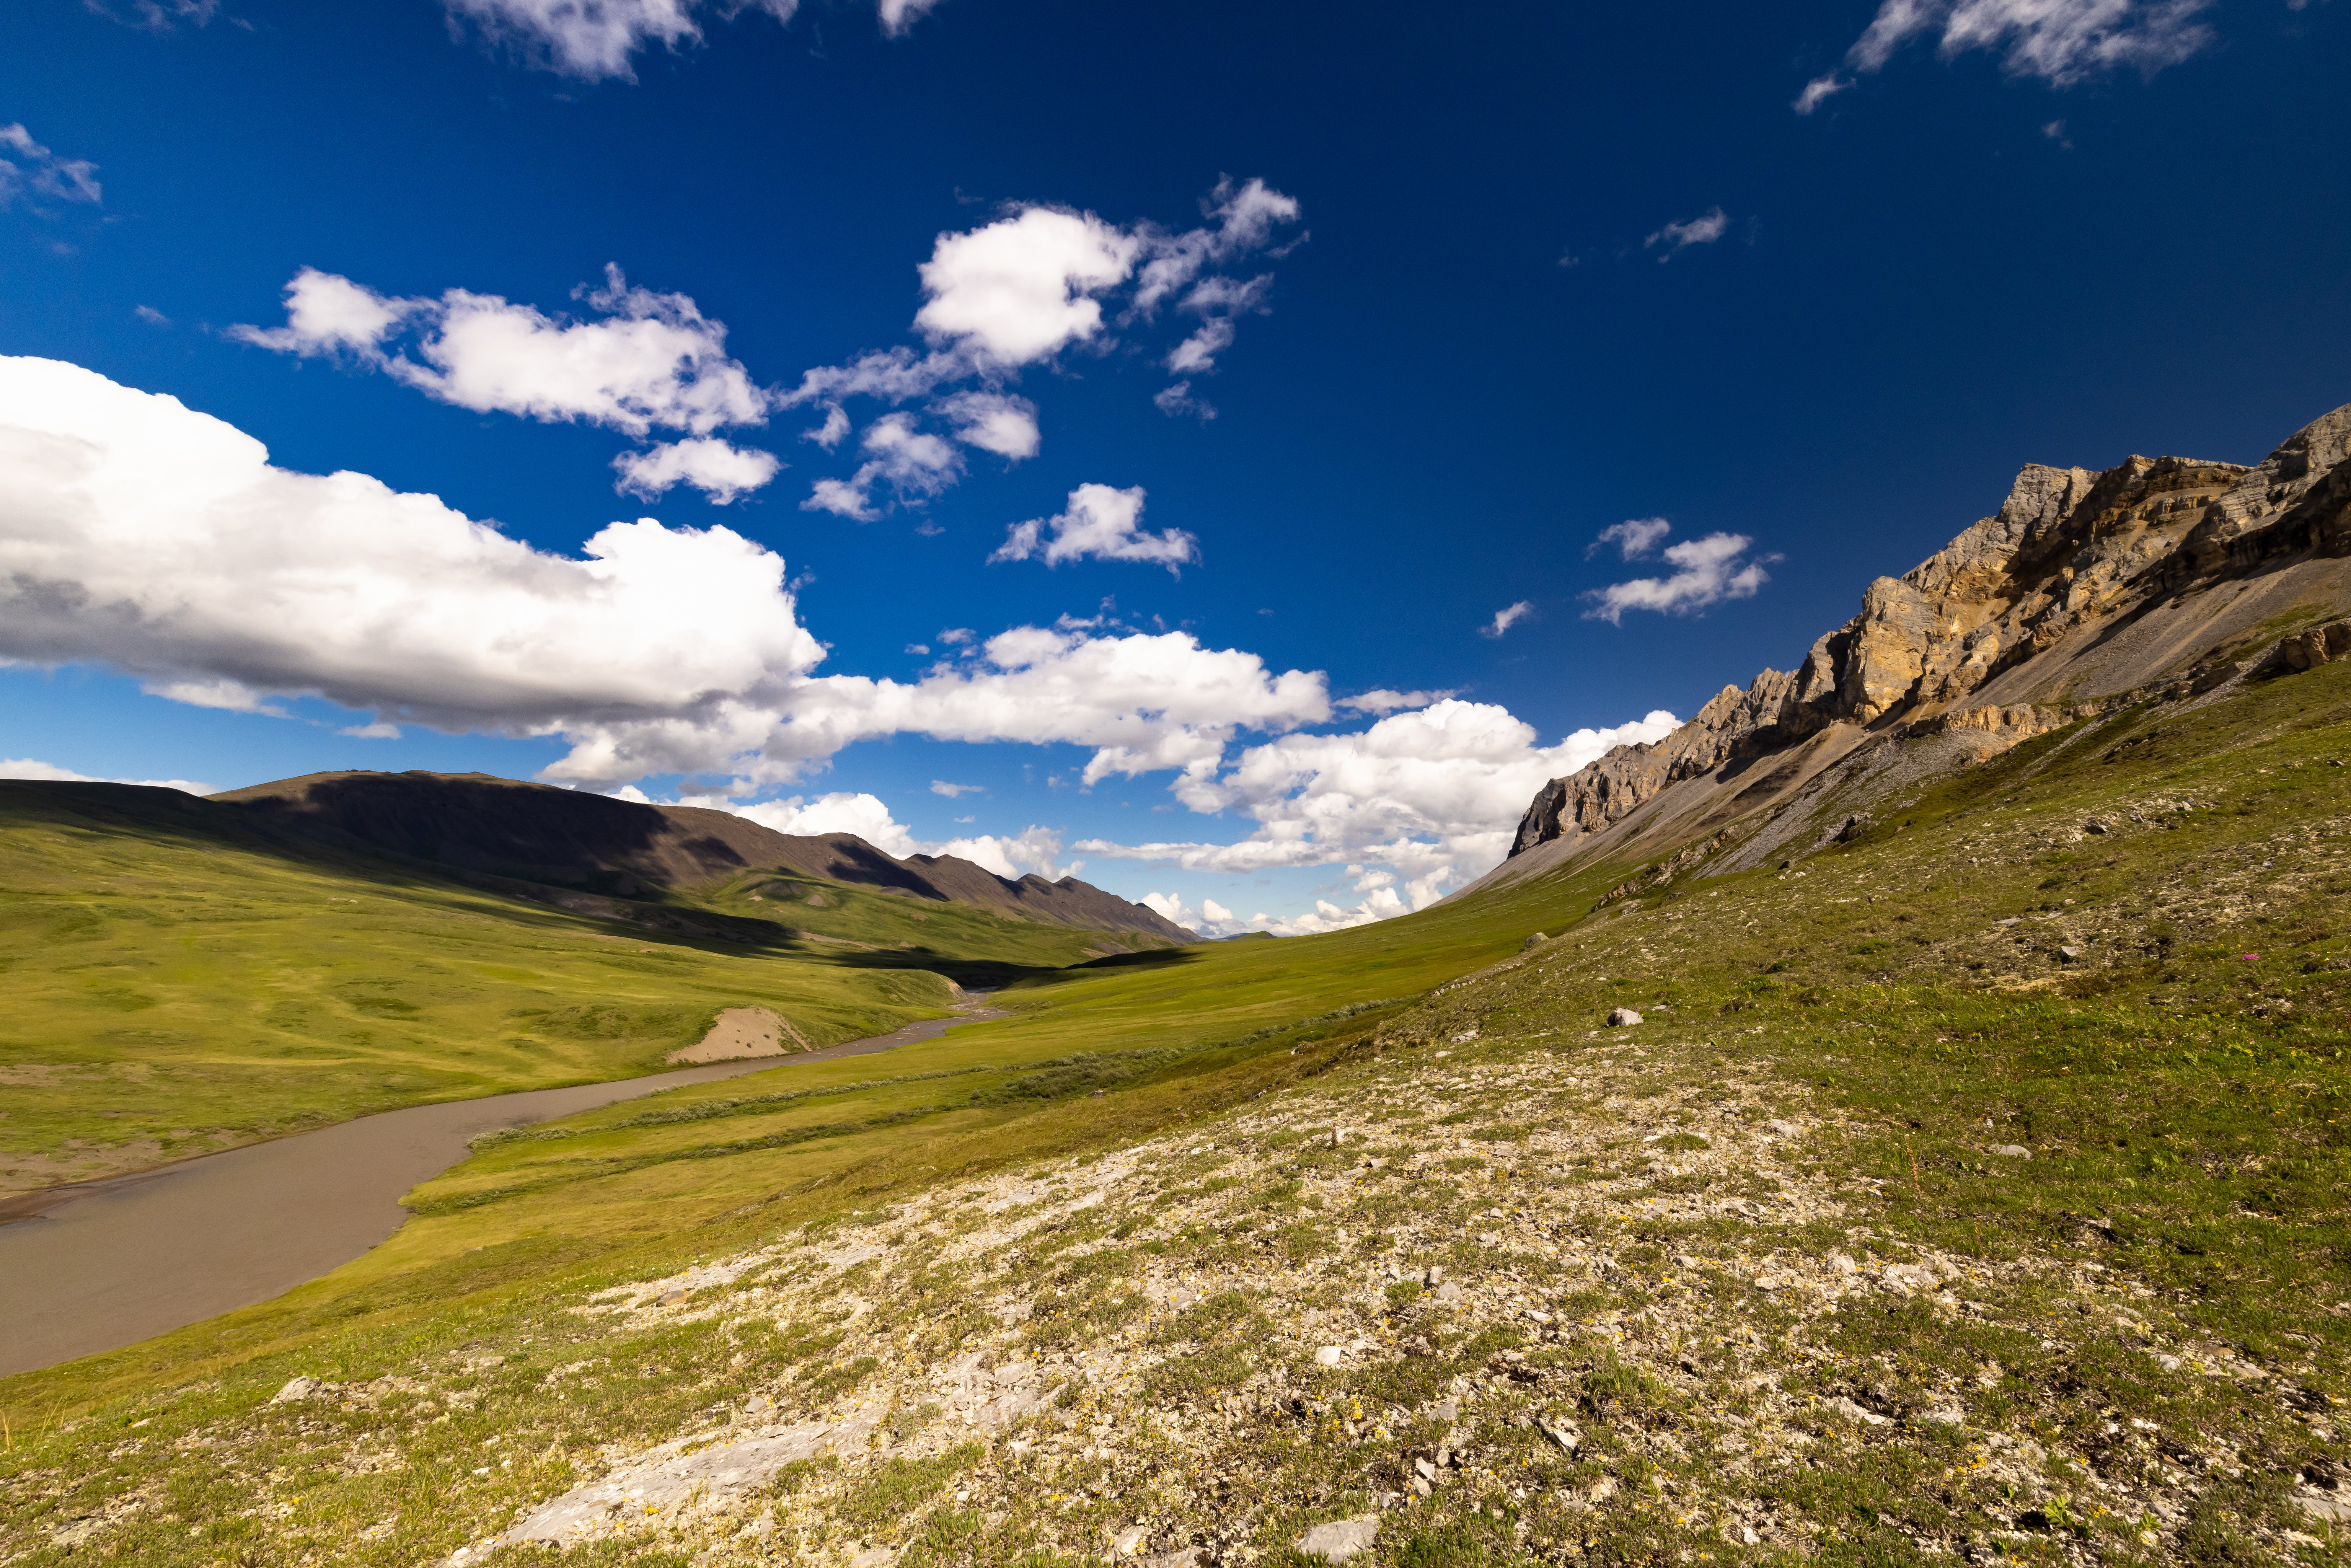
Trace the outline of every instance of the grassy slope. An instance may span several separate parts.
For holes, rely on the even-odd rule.
[[[760,1393],[810,1410],[860,1378],[909,1413],[904,1459],[787,1484],[762,1499],[811,1546],[880,1535],[930,1561],[1063,1561],[1106,1521],[1149,1516],[1157,1540],[1216,1534],[1280,1554],[1286,1532],[1401,1487],[1400,1444],[1431,1439],[1414,1401],[1452,1386],[1487,1413],[1474,1462],[1381,1537],[1390,1563],[1812,1555],[1877,1563],[1964,1548],[2039,1560],[2254,1561],[2325,1538],[2286,1497],[2297,1470],[2341,1468],[2351,1121],[2343,1061],[2351,800],[2351,669],[2329,665],[2183,718],[2146,713],[2045,737],[1927,793],[1871,835],[1777,873],[1681,882],[1580,923],[1526,959],[1437,994],[1431,981],[1513,955],[1528,929],[1562,930],[1624,867],[1324,939],[1215,946],[1009,991],[1022,1016],[891,1057],[775,1072],[601,1113],[486,1152],[417,1196],[427,1213],[388,1249],[281,1301],[126,1353],[0,1385],[19,1441],[8,1547],[36,1549],[77,1517],[143,1561],[297,1560],[306,1542],[392,1563],[453,1546],[603,1467],[598,1445],[659,1442]],[[976,1451],[922,1435],[923,1359],[998,1342],[1134,1370],[1083,1396],[1127,1453]],[[816,1334],[829,1294],[712,1294],[695,1314],[580,1320],[580,1292],[753,1244],[866,1233],[902,1250],[855,1284],[881,1311]],[[1074,1157],[1179,1128],[1148,1183],[949,1266],[946,1241],[988,1171],[1019,1166],[1093,1183]],[[256,1401],[292,1373],[415,1380],[398,1400],[273,1412]],[[1226,1324],[1140,1317],[1142,1280],[1182,1268],[1238,1292]],[[1827,1264],[1841,1249],[1862,1266],[1943,1260],[1959,1294],[1847,1289]],[[1474,1288],[1458,1308],[1359,1279],[1390,1262],[1445,1261]],[[1056,1298],[1050,1330],[974,1314],[997,1281]],[[1364,1125],[1393,1172],[1301,1140],[1317,1121]],[[1262,1026],[1419,989],[1418,1002],[1234,1044]],[[1573,1458],[1505,1421],[1545,1406],[1586,1432]],[[1637,1061],[1593,1023],[1618,1002],[1646,1012]],[[1326,1371],[1305,1347],[1345,1332],[1384,1349]],[[671,1544],[748,1562],[767,1549],[686,1529]],[[1559,1317],[1541,1332],[1483,1304],[1508,1290]],[[516,1468],[470,1473],[500,1434],[528,1445]],[[1516,1344],[1538,1379],[1487,1382],[1492,1356]],[[584,1357],[601,1369],[575,1399],[548,1371]],[[1926,1412],[1956,1399],[1973,1426],[1938,1427]],[[1152,1380],[1155,1355],[1199,1385]],[[173,1447],[201,1429],[229,1453]]]
[[[865,1036],[943,1011],[950,995],[940,972],[983,979],[1084,960],[1102,936],[826,884],[824,907],[794,906],[797,927],[835,938],[733,943],[684,938],[479,891],[449,879],[250,829],[227,810],[163,790],[14,784],[0,786],[0,1191],[126,1169],[402,1104],[632,1075],[657,1068],[666,1053],[698,1038],[722,1007],[771,1005],[819,1044]],[[744,915],[768,906],[719,897],[708,906]]]

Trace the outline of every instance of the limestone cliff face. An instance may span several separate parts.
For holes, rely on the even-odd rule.
[[[1816,641],[1792,674],[1766,669],[1744,690],[1727,686],[1679,729],[1657,742],[1618,748],[1573,775],[1552,780],[1538,793],[1520,823],[1512,855],[1556,839],[1601,831],[1682,779],[1708,773],[1736,758],[1779,750],[1833,725],[1980,729],[2011,745],[2055,719],[2031,720],[2014,704],[1969,710],[1964,700],[2005,672],[2153,601],[2298,555],[2351,556],[2351,404],[2298,431],[2259,465],[2136,455],[2104,472],[2027,465],[2001,507],[1901,578],[1882,577],[1866,586],[1858,615]]]

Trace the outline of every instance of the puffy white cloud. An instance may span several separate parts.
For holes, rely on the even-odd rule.
[[[382,722],[350,727],[340,729],[339,734],[356,738],[392,739],[400,738],[401,731],[397,725]]]
[[[92,661],[130,672],[180,700],[252,708],[265,693],[315,693],[348,706],[442,727],[553,732],[576,719],[687,715],[722,698],[789,680],[822,658],[822,648],[798,622],[779,558],[726,529],[673,530],[649,520],[605,527],[577,559],[538,551],[422,495],[401,494],[361,474],[303,475],[270,466],[263,445],[222,422],[57,361],[0,357],[0,658],[42,664]]]
[[[892,413],[869,427],[860,444],[870,459],[848,480],[819,479],[801,508],[828,511],[859,521],[872,521],[882,514],[872,495],[876,485],[888,485],[897,501],[919,500],[937,494],[962,473],[962,459],[944,438],[917,429],[912,415]]]
[[[1231,912],[1212,898],[1204,897],[1202,901],[1202,915],[1209,922],[1221,925],[1232,922],[1236,918]]]
[[[810,800],[796,796],[785,800],[743,804],[723,797],[689,797],[681,803],[726,810],[778,832],[797,836],[817,836],[838,832],[852,833],[888,853],[902,858],[918,851],[911,831],[897,822],[887,806],[872,794],[864,792],[834,792]]]
[[[1479,629],[1479,635],[1491,640],[1499,640],[1513,626],[1534,613],[1534,608],[1531,601],[1520,601],[1498,611],[1489,622]]]
[[[193,795],[206,796],[219,792],[216,787],[211,784],[182,779],[140,779],[92,777],[32,758],[0,759],[0,779],[10,779],[68,782],[109,782],[177,789]]]
[[[934,779],[929,786],[930,792],[953,800],[967,793],[984,793],[986,789],[982,786],[952,782],[946,780]]]
[[[924,299],[914,319],[926,350],[900,345],[807,371],[782,404],[824,406],[826,422],[810,435],[830,448],[851,429],[843,402],[865,396],[899,405],[922,399],[953,425],[956,439],[1017,461],[1035,454],[1040,443],[1034,406],[1002,391],[1023,369],[1052,361],[1067,349],[1107,344],[1113,303],[1124,298],[1123,327],[1146,324],[1167,301],[1200,320],[1164,359],[1179,378],[1208,373],[1235,340],[1237,316],[1267,310],[1271,277],[1230,277],[1212,269],[1268,247],[1276,231],[1299,217],[1299,203],[1254,178],[1243,184],[1223,180],[1203,203],[1209,224],[1176,234],[1147,222],[1125,228],[1094,214],[1048,204],[1024,204],[976,229],[936,235],[932,256],[917,267]],[[1188,378],[1161,391],[1153,400],[1165,413],[1213,418],[1216,410],[1191,396]],[[858,480],[820,483],[816,506],[837,510],[863,505]],[[975,382],[978,388],[947,394],[952,385]]]
[[[1399,692],[1381,687],[1354,696],[1338,699],[1334,706],[1339,708],[1384,716],[1397,711],[1426,706],[1458,696],[1458,691],[1447,690]]]
[[[789,781],[855,741],[909,732],[945,740],[1073,744],[1092,748],[1082,781],[1168,769],[1207,779],[1240,730],[1278,734],[1330,718],[1328,686],[1320,672],[1273,672],[1253,653],[1205,647],[1190,635],[1017,627],[979,643],[959,627],[937,640],[963,651],[911,683],[814,673],[826,650],[799,622],[782,559],[726,528],[673,529],[650,520],[606,526],[574,558],[532,549],[425,496],[400,494],[362,475],[308,476],[270,466],[263,445],[222,422],[57,361],[0,357],[0,662],[108,664],[180,701],[264,712],[271,695],[313,693],[385,722],[566,737],[571,750],[542,776],[601,788],[660,774],[735,775],[743,790]],[[1008,863],[1058,864],[1040,839],[968,841]]]
[[[825,418],[820,425],[802,433],[802,439],[812,441],[829,452],[836,447],[851,434],[852,423],[844,409],[836,404],[826,408]]]
[[[587,80],[634,80],[633,56],[654,45],[676,50],[703,41],[702,16],[706,13],[728,21],[748,11],[761,12],[788,24],[798,11],[799,0],[443,0],[453,25],[470,24],[490,43],[509,49],[529,66]],[[876,17],[885,37],[901,37],[936,4],[936,0],[876,0]],[[214,6],[218,0],[163,0],[175,7]],[[136,0],[141,7],[152,7],[158,0]]]
[[[1727,233],[1729,220],[1722,208],[1717,205],[1695,219],[1670,223],[1644,239],[1645,249],[1665,246],[1665,254],[1658,258],[1663,263],[1690,246],[1716,243]]]
[[[2036,78],[2060,89],[2115,68],[2133,68],[2147,76],[2189,58],[2211,45],[2215,34],[2199,19],[2211,0],[1884,0],[1875,18],[1847,53],[1845,64],[1857,73],[1876,73],[1910,42],[1938,34],[1938,52],[1946,60],[1972,50],[2000,51],[2003,72],[2012,77]],[[1853,84],[1833,74],[1809,82],[1794,107],[1807,114],[1827,97]]]
[[[1534,730],[1500,706],[1451,700],[1384,719],[1364,731],[1335,735],[1291,735],[1245,749],[1235,766],[1220,774],[1196,770],[1176,780],[1176,797],[1197,812],[1238,810],[1259,825],[1235,843],[1160,842],[1129,845],[1090,840],[1077,846],[1087,853],[1171,862],[1183,870],[1253,873],[1270,868],[1361,862],[1390,868],[1405,880],[1413,908],[1432,903],[1448,883],[1479,875],[1501,859],[1528,801],[1547,779],[1573,772],[1616,746],[1656,739],[1677,727],[1675,716],[1661,710],[1623,726],[1576,731],[1552,747],[1539,747]],[[1353,921],[1403,912],[1403,899],[1387,882],[1365,881],[1366,905],[1317,914],[1316,919]]]
[[[1047,358],[1070,343],[1092,338],[1102,326],[1102,308],[1097,296],[1127,279],[1140,245],[1134,236],[1092,214],[1034,205],[975,231],[937,236],[932,258],[918,268],[926,300],[917,312],[914,325],[933,340],[962,350],[982,364],[1021,366]]]
[[[1617,547],[1622,559],[1629,560],[1643,558],[1651,553],[1656,544],[1671,532],[1671,524],[1664,517],[1625,520],[1602,530],[1585,550],[1586,559],[1611,544]]]
[[[622,493],[653,501],[682,482],[706,493],[714,504],[727,505],[742,495],[767,485],[784,465],[772,454],[756,449],[738,448],[717,437],[695,437],[620,455],[612,463],[622,476],[616,487]]]
[[[546,422],[586,421],[641,436],[657,426],[705,435],[724,425],[763,423],[769,401],[743,366],[725,352],[726,327],[703,316],[691,298],[629,287],[618,267],[608,267],[605,286],[583,296],[601,319],[551,318],[534,308],[455,287],[434,298],[385,297],[340,276],[305,267],[286,287],[288,321],[283,328],[233,327],[228,336],[272,350],[307,355],[348,354],[436,399],[476,412],[506,412]],[[413,331],[420,361],[386,348],[397,336]]]
[[[1138,528],[1146,496],[1142,486],[1121,489],[1089,482],[1070,493],[1067,510],[1048,519],[1033,519],[1012,526],[1004,543],[988,559],[991,563],[1041,558],[1049,567],[1085,559],[1128,560],[1164,565],[1179,575],[1180,564],[1199,560],[1197,540],[1191,533],[1172,528],[1155,534]]]
[[[956,440],[1018,462],[1035,456],[1040,447],[1040,434],[1034,404],[1023,398],[990,392],[966,392],[942,400],[940,413],[954,423]]]
[[[1583,596],[1595,601],[1584,617],[1619,624],[1625,610],[1640,609],[1669,613],[1690,613],[1726,600],[1752,597],[1769,579],[1764,564],[1781,559],[1776,553],[1750,559],[1747,553],[1752,541],[1748,536],[1718,532],[1666,548],[1662,558],[1677,569],[1669,577],[1638,579],[1590,591]]]
[[[99,204],[103,190],[95,177],[96,165],[89,161],[63,159],[35,140],[22,123],[0,124],[0,211],[27,191],[68,203]]]

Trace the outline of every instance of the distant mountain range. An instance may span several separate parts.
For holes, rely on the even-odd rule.
[[[486,874],[625,899],[653,891],[696,892],[758,870],[796,873],[927,901],[959,902],[1042,923],[1192,943],[1198,936],[1150,910],[1070,876],[1054,882],[1031,873],[1014,881],[954,855],[893,858],[853,834],[787,835],[721,810],[645,804],[484,774],[350,771],[307,775],[210,797],[291,828],[312,830],[405,857]]]

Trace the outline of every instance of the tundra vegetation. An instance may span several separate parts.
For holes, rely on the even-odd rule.
[[[1346,1554],[1358,1563],[2335,1561],[2346,1532],[2351,1085],[2343,1062],[2351,970],[2351,667],[2339,663],[2075,721],[1886,803],[1868,825],[1738,873],[1593,863],[1325,938],[1210,945],[1030,972],[999,994],[1014,1016],[901,1051],[709,1083],[500,1137],[410,1197],[416,1217],[390,1244],[287,1297],[124,1351],[0,1383],[0,1561],[47,1563],[1307,1563]],[[719,965],[694,942],[646,936],[653,964]]]

